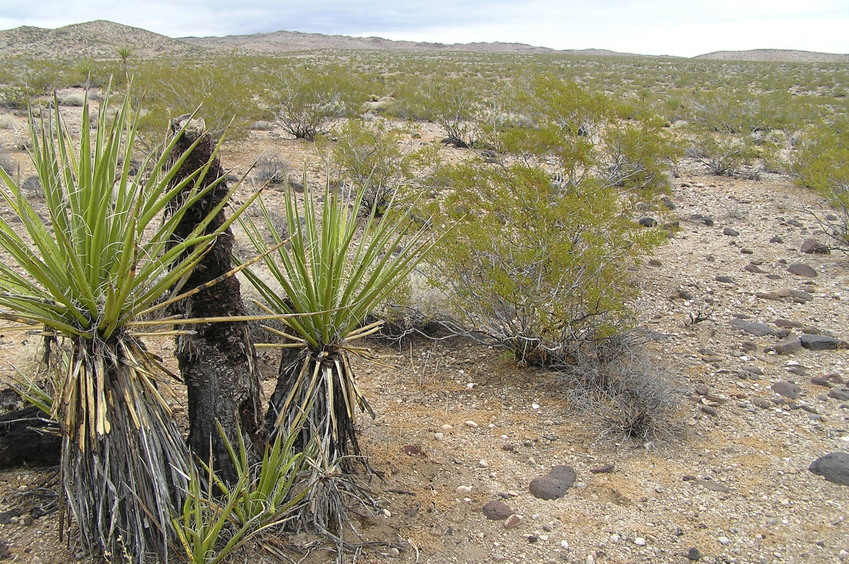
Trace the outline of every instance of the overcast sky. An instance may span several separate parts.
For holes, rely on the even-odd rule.
[[[849,53],[849,0],[415,0],[96,0],[0,0],[0,30],[26,25],[51,28],[98,19],[109,20],[174,37],[245,34],[283,30],[447,43],[485,41],[517,42],[560,49],[598,48],[652,55],[693,56],[714,51],[768,48]]]

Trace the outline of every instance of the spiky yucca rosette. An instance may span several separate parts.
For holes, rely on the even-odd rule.
[[[197,189],[208,167],[202,167],[171,187],[173,175],[191,148],[170,168],[165,165],[181,131],[167,145],[144,160],[135,175],[137,113],[132,112],[129,94],[117,110],[110,109],[108,95],[101,104],[94,135],[84,126],[76,144],[60,115],[58,102],[49,119],[31,117],[31,154],[42,189],[44,211],[24,195],[19,184],[0,169],[0,195],[18,223],[0,217],[0,246],[11,259],[0,263],[0,317],[28,330],[35,328],[60,340],[62,346],[50,348],[63,359],[56,375],[52,411],[64,436],[61,466],[66,501],[86,549],[112,560],[167,561],[169,545],[178,541],[171,518],[180,513],[193,460],[160,392],[163,366],[142,344],[140,318],[150,316],[169,302],[160,298],[179,287],[219,232],[203,233],[209,220],[199,222],[197,230],[175,243],[172,235],[185,210],[216,183]],[[169,202],[182,193],[184,205],[163,216]],[[88,99],[82,113],[82,124],[89,124]]]

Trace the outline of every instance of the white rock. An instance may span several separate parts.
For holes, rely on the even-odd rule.
[[[645,538],[639,537],[634,538],[634,543],[639,546],[645,546],[647,542]]]
[[[466,496],[472,492],[473,488],[472,486],[458,486],[456,492],[457,490],[458,495]]]
[[[478,428],[479,425],[474,421],[470,420],[466,421],[465,420],[465,425],[471,428]]]

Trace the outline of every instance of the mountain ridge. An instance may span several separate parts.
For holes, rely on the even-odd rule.
[[[8,57],[21,56],[49,59],[89,58],[96,59],[116,59],[120,48],[129,47],[136,58],[175,57],[191,57],[229,53],[260,54],[273,55],[291,52],[333,49],[344,50],[372,50],[422,52],[436,52],[459,51],[463,52],[533,54],[550,53],[586,56],[639,57],[658,57],[603,49],[572,49],[560,50],[512,42],[479,42],[446,44],[433,42],[398,41],[375,37],[359,37],[280,30],[274,32],[221,36],[193,36],[174,38],[143,29],[105,20],[95,20],[51,29],[27,26],[0,31],[0,56]],[[801,62],[849,62],[849,54],[838,54],[776,49],[755,49],[746,51],[717,51],[696,56],[691,59],[739,61]]]

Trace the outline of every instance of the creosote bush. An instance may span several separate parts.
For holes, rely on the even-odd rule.
[[[748,136],[737,136],[704,134],[688,149],[687,155],[707,166],[712,173],[718,176],[740,176],[757,177],[757,172],[755,160],[760,154]]]
[[[353,119],[346,122],[340,130],[338,136],[338,142],[334,144],[331,151],[334,163],[357,190],[363,190],[362,210],[366,216],[374,210],[378,216],[382,216],[397,193],[416,184],[420,184],[426,180],[419,173],[433,167],[438,160],[437,148],[433,146],[423,148],[413,151],[404,151],[401,145],[401,136],[399,132],[388,128],[381,123],[369,123]]]
[[[334,120],[349,115],[358,97],[362,95],[353,76],[338,69],[302,69],[286,71],[273,78],[269,87],[271,91],[266,94],[270,103],[276,110],[277,119],[285,131],[299,139],[314,140],[317,136],[328,132]]]
[[[843,119],[831,124],[824,124],[811,128],[805,132],[801,145],[790,165],[790,170],[798,184],[809,188],[826,198],[837,213],[837,219],[821,221],[823,228],[841,250],[849,250],[849,119]]]
[[[631,317],[626,305],[634,290],[629,281],[628,268],[640,254],[660,240],[656,231],[635,229],[615,188],[590,180],[566,188],[553,184],[551,176],[542,169],[517,165],[509,167],[478,167],[464,164],[450,171],[452,192],[440,202],[441,214],[435,222],[456,223],[434,254],[435,284],[445,290],[463,325],[486,335],[490,341],[511,351],[522,364],[558,365],[568,361],[572,343],[609,337],[627,327]]]

